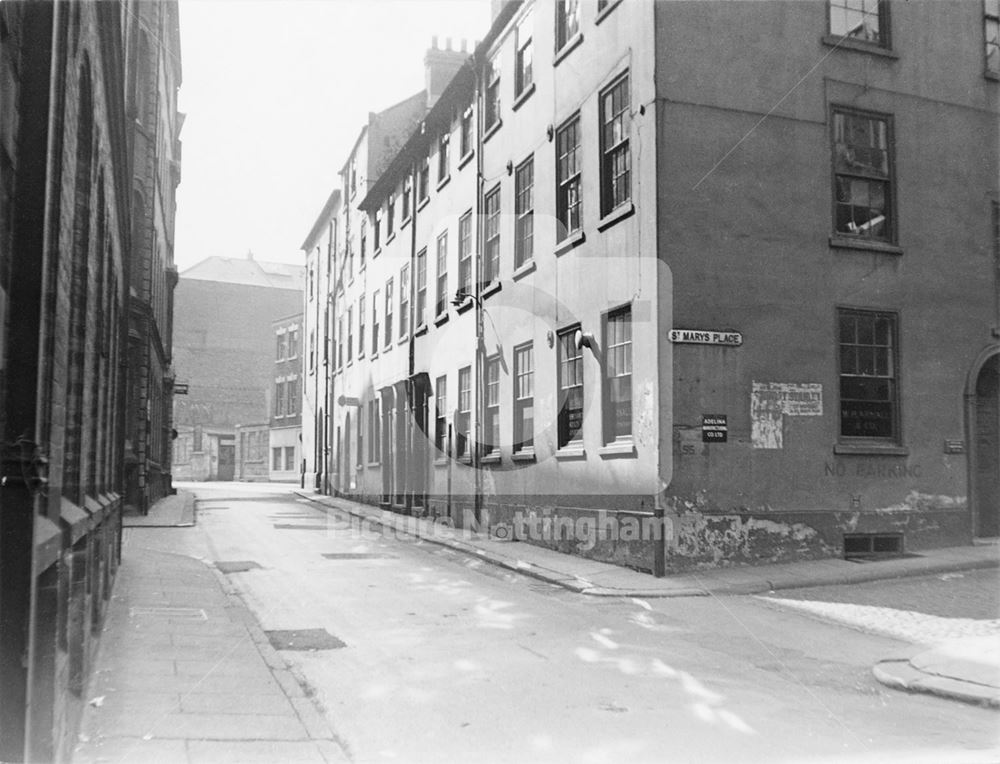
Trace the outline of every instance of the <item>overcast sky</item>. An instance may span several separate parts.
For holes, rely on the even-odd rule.
[[[258,260],[299,263],[302,256],[299,247],[337,181],[337,173],[369,111],[378,111],[424,89],[423,55],[437,34],[442,47],[449,36],[456,50],[462,37],[472,42],[485,36],[489,22],[489,0],[180,0],[183,80],[179,108],[187,114],[181,137],[183,142],[182,181],[179,188],[174,260],[181,271],[209,256],[243,257],[251,249]]]

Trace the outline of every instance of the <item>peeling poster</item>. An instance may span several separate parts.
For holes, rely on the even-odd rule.
[[[816,383],[752,382],[751,401],[751,441],[754,449],[783,449],[783,419],[784,415],[797,416],[819,416],[823,415],[822,396],[822,385]]]

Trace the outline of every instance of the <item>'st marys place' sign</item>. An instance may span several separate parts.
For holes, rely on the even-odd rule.
[[[672,329],[669,333],[670,342],[677,343],[704,344],[730,346],[740,346],[744,340],[739,332],[727,331],[684,329]]]

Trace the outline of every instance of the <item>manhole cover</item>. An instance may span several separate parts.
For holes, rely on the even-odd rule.
[[[306,651],[335,649],[346,647],[345,643],[325,630],[317,629],[283,630],[271,630],[265,632],[273,648],[277,650]]]
[[[307,530],[329,530],[330,528],[326,525],[316,525],[294,524],[274,524],[272,528],[280,530],[288,529]]]
[[[354,560],[377,559],[397,559],[394,555],[379,553],[325,553],[321,555],[327,559],[336,560]]]
[[[148,616],[170,618],[197,621],[207,621],[207,615],[203,609],[179,607],[153,606],[155,607],[133,607],[129,609],[132,616]]]
[[[223,573],[227,574],[248,571],[254,569],[261,569],[260,565],[254,561],[240,560],[242,561],[224,561],[216,562],[215,567]]]

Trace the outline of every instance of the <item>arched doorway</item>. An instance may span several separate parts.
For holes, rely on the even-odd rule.
[[[969,446],[973,531],[975,538],[992,538],[1000,536],[1000,351],[994,348],[992,353],[981,363],[969,390]]]

